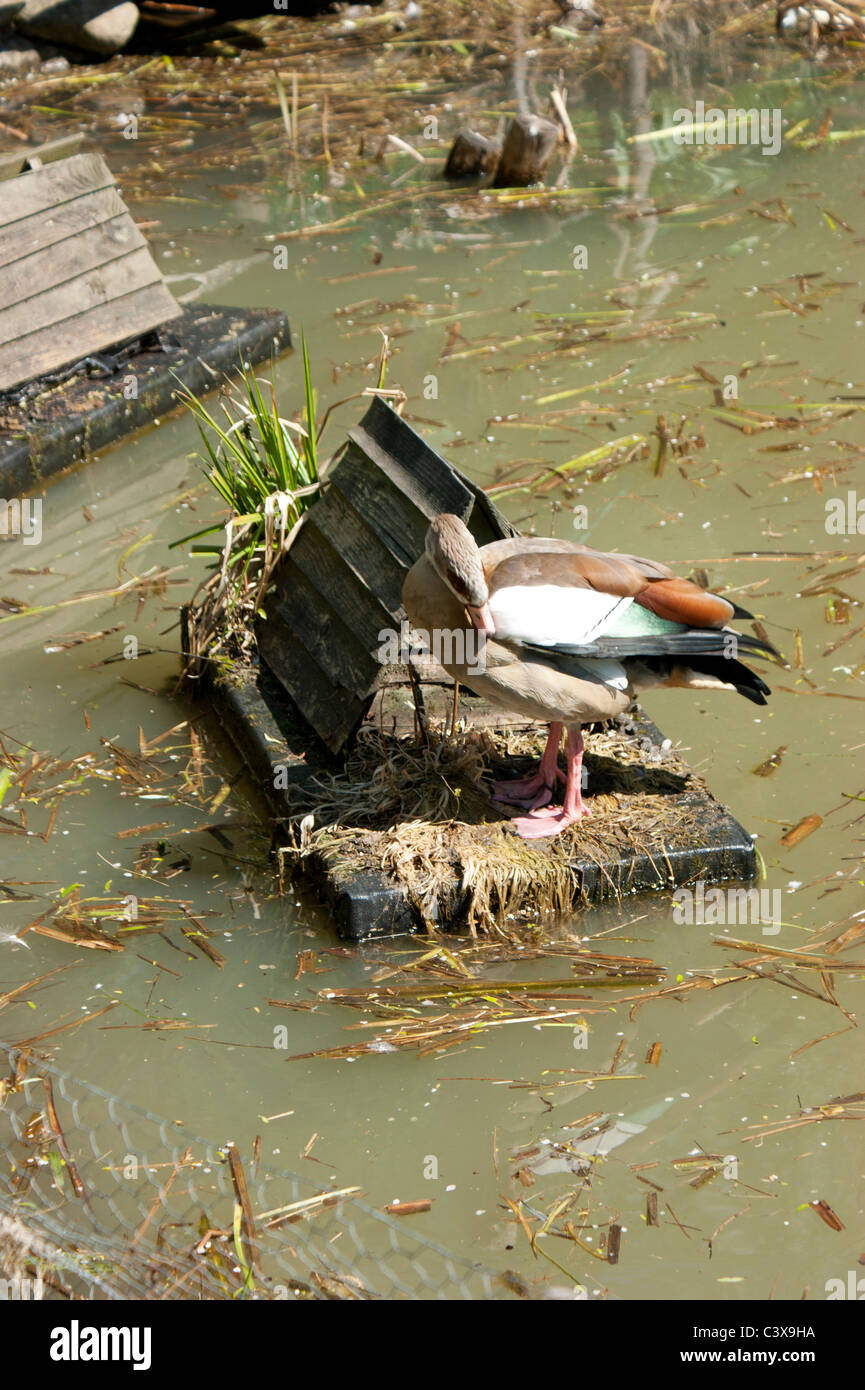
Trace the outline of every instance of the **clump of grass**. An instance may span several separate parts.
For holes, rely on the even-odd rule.
[[[329,459],[321,460],[319,443],[332,411],[350,401],[378,396],[388,400],[399,413],[407,398],[403,390],[385,388],[389,341],[383,332],[375,386],[368,386],[334,403],[317,419],[317,400],[306,342],[302,335],[303,405],[299,422],[279,413],[271,368],[270,381],[263,383],[249,365],[244,366],[240,380],[222,399],[223,423],[192,393],[184,388],[177,394],[196,420],[203,445],[202,459],[208,479],[229,508],[228,518],[174,542],[174,546],[192,543],[191,553],[213,556],[219,563],[196,592],[188,609],[186,679],[200,677],[204,662],[224,658],[249,660],[255,641],[255,621],[279,557],[289,548],[308,508],[317,500]],[[202,544],[200,539],[225,531],[223,544]]]
[[[302,338],[303,409],[301,422],[286,418],[278,409],[271,367],[270,379],[262,383],[252,366],[244,366],[240,380],[221,401],[224,423],[187,389],[177,393],[195,419],[203,445],[202,457],[210,483],[229,508],[228,518],[183,538],[174,545],[193,543],[190,552],[219,558],[217,567],[197,592],[190,610],[188,675],[198,674],[203,659],[246,653],[253,638],[254,619],[278,558],[289,545],[306,509],[317,496],[321,483],[316,422],[316,397],[306,343]],[[224,531],[223,544],[201,543],[202,538]]]

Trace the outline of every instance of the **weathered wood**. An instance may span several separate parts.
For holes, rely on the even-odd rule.
[[[471,511],[475,497],[475,490],[383,401],[375,397],[363,420],[348,431],[349,437],[361,446],[366,454],[411,500],[429,521],[442,511],[448,511],[466,520]]]
[[[350,504],[335,484],[326,486],[321,500],[317,502],[309,521],[341,555],[357,576],[388,609],[394,612],[400,608],[402,583],[409,566],[393,555]]]
[[[428,522],[426,516],[385,478],[359,449],[351,444],[336,466],[332,469],[331,486],[338,490],[377,535],[394,558],[408,569],[422,549]]]
[[[332,684],[297,639],[293,631],[280,622],[260,623],[257,629],[257,642],[260,655],[271,672],[278,673],[279,684],[290,692],[308,726],[312,727],[331,751],[338,752],[360,723],[369,704],[369,697],[345,693],[338,701],[334,697]]]
[[[447,159],[444,171],[444,178],[452,181],[467,180],[478,180],[494,174],[498,164],[502,148],[499,141],[484,136],[473,130],[463,129],[457,133]]]
[[[125,211],[113,219],[83,230],[77,235],[21,257],[7,266],[3,277],[4,307],[0,312],[0,338],[18,336],[13,332],[7,332],[3,325],[4,315],[16,304],[34,301],[38,307],[37,317],[26,325],[32,330],[60,319],[60,308],[77,314],[76,286],[83,276],[90,282],[93,272],[104,269],[108,272],[121,271],[137,280],[139,272],[152,263],[144,238]],[[126,259],[142,249],[145,256],[127,266]],[[47,291],[60,289],[64,297],[62,302],[48,295]],[[107,290],[111,281],[107,273],[105,283]]]
[[[536,116],[516,116],[510,123],[506,132],[501,157],[494,181],[496,187],[523,187],[541,181],[559,137],[559,126],[553,122]]]
[[[51,325],[28,337],[0,346],[0,391],[18,383],[54,370],[81,357],[137,336],[174,317],[180,310],[163,284],[159,282],[132,290],[123,299],[98,305],[65,326],[62,337],[58,342],[58,328]],[[22,370],[21,361],[26,359],[26,369]]]
[[[124,352],[119,371],[92,379],[85,370],[72,371],[62,382],[35,389],[27,401],[18,400],[13,392],[0,399],[0,495],[8,498],[43,490],[48,478],[116,444],[127,435],[181,411],[176,394],[182,387],[198,396],[206,395],[242,362],[263,363],[290,348],[289,322],[279,310],[244,310],[197,303],[171,322],[171,332],[158,339],[156,334],[143,335]]]
[[[317,538],[308,527],[308,531],[285,559],[285,571],[280,592],[268,608],[268,619],[273,610],[292,627],[316,661],[335,685],[361,690],[369,689],[377,676],[379,665],[372,654],[379,644],[378,633],[392,623],[391,615],[373,599],[366,588],[338,566],[334,552],[319,546]],[[321,594],[326,581],[329,587]]]
[[[370,651],[378,646],[380,629],[392,622],[392,613],[375,598],[366,585],[344,562],[341,556],[314,527],[310,518],[310,524],[301,530],[287,557],[295,568],[301,571],[356,638]]]
[[[84,153],[34,170],[6,183],[0,210],[0,391],[73,362],[82,357],[146,333],[182,313],[117,191],[110,170],[99,154]]]
[[[62,137],[38,146],[13,151],[0,155],[0,182],[15,177],[27,171],[78,153],[83,140],[83,134],[77,134]]]
[[[27,237],[22,236],[20,228],[16,222],[0,229],[0,270],[37,252],[61,243],[92,227],[98,227],[128,213],[118,190],[113,186],[80,197],[68,205],[54,209],[49,216],[29,219]]]
[[[97,153],[85,152],[20,175],[14,185],[4,190],[4,197],[0,206],[0,228],[23,222],[27,218],[47,213],[53,209],[99,189],[115,187],[115,180],[103,157]],[[25,235],[26,229],[19,225],[19,232]]]
[[[266,617],[256,628],[261,657],[329,749],[337,752],[359,724],[372,699],[382,667],[380,633],[398,629],[402,619],[401,588],[407,570],[422,552],[430,519],[446,510],[465,519],[481,544],[513,531],[482,491],[438,455],[386,404],[376,397],[359,425],[351,429],[347,449],[329,468],[324,496],[310,509],[288,553],[280,563],[264,605]]]
[[[78,273],[73,270],[63,283],[47,287],[40,286],[28,293],[26,284],[20,298],[16,297],[22,284],[20,276],[10,269],[4,277],[4,300],[10,307],[0,309],[0,343],[21,342],[23,351],[28,351],[26,339],[49,327],[63,332],[63,325],[73,323],[76,341],[79,327],[84,327],[83,316],[94,307],[122,299],[137,290],[152,286],[165,287],[146,246],[139,247]],[[124,325],[124,306],[117,304],[118,325]],[[7,281],[11,292],[10,301],[5,294]],[[116,338],[123,336],[122,326]]]

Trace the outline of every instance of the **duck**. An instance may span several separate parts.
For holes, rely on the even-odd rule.
[[[775,649],[761,638],[732,628],[730,622],[752,619],[752,614],[725,598],[676,575],[663,563],[629,554],[603,552],[567,539],[516,536],[479,546],[463,520],[444,512],[428,525],[423,554],[405,576],[401,598],[409,622],[454,680],[497,706],[530,721],[549,724],[549,736],[536,773],[493,783],[495,800],[527,812],[511,821],[515,831],[526,840],[558,836],[592,812],[582,799],[583,726],[625,714],[638,694],[655,688],[716,689],[735,692],[762,706],[771,689],[739,656],[778,658]],[[558,760],[563,731],[566,737],[566,771],[563,776]],[[565,782],[562,806],[552,804],[558,781]]]

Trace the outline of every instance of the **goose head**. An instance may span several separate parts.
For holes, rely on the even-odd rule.
[[[494,634],[495,626],[489,607],[489,590],[478,546],[465,524],[455,515],[443,513],[433,521],[427,531],[425,547],[427,559],[440,579],[466,609],[474,629],[486,634]]]

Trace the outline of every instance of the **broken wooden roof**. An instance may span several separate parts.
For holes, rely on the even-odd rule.
[[[144,239],[127,210],[107,165],[99,153],[81,153],[40,166],[4,182],[0,213],[0,391],[68,365],[89,354],[149,332],[182,312],[163,280]]]
[[[454,513],[466,523],[480,545],[515,532],[480,488],[439,455],[381,398],[375,397],[360,423],[348,431],[349,443],[328,470],[322,496],[308,512],[289,550],[280,562],[257,629],[259,654],[328,748],[338,752],[360,724],[374,696],[383,665],[377,654],[383,629],[398,629],[405,615],[400,598],[404,576],[422,553],[429,521],[442,512]]]

